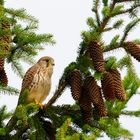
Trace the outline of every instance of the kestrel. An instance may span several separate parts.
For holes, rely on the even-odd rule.
[[[28,70],[25,75],[23,79],[22,86],[19,98],[19,100],[18,104],[20,104],[20,98],[24,97],[25,91],[28,91],[28,93],[24,100],[25,105],[26,104],[34,102],[40,104],[38,105],[42,105],[42,102],[45,100],[49,93],[51,86],[51,79],[53,71],[54,61],[54,59],[48,56],[47,56],[40,58],[36,64],[35,64],[30,68]]]

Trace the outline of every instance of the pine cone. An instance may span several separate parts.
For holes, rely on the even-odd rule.
[[[4,67],[4,59],[2,58],[0,58],[0,72]]]
[[[7,32],[4,36],[3,35],[1,39],[5,42],[10,43],[11,41],[10,27],[10,26],[9,22],[7,22],[3,21],[1,24],[2,26],[2,30],[5,30]],[[9,32],[8,33],[8,31],[9,31]]]
[[[6,42],[9,43],[11,42],[11,37],[8,35],[3,36],[0,40],[1,40],[6,43]]]
[[[96,109],[100,117],[101,116],[102,117],[107,116],[107,110],[105,106],[103,98],[101,93],[101,89],[99,86],[99,95],[98,93],[99,97],[99,103],[98,104],[94,104],[95,109]]]
[[[90,98],[90,99],[93,104],[97,109],[98,112],[100,116],[106,116],[107,114],[107,113],[103,99],[101,94],[101,90],[99,86],[98,87],[97,83],[92,76],[90,76],[85,79],[83,87],[87,90],[87,94]]]
[[[105,75],[104,76],[102,80],[101,79],[102,88],[104,96],[107,100],[114,100],[115,98],[115,89],[114,80],[111,73],[107,72],[103,74]]]
[[[90,123],[93,117],[93,112],[91,111],[86,111],[81,108],[81,113],[83,122],[88,124],[89,123]]]
[[[97,41],[92,41],[88,46],[88,52],[90,53],[90,57],[92,58],[94,69],[99,72],[104,72],[105,71],[104,62],[103,55],[103,51],[101,47],[100,43],[96,42]]]
[[[79,102],[81,108],[85,111],[90,112],[92,109],[92,104],[90,99],[88,95],[87,96],[87,92],[88,91],[84,90],[84,88],[82,88],[81,96]]]
[[[6,29],[10,29],[10,25],[9,22],[2,21],[1,26],[2,24],[2,29],[5,30]]]
[[[3,68],[0,72],[0,82],[3,86],[7,86],[8,84],[8,79],[6,73],[4,69]]]
[[[87,94],[87,91],[82,88],[81,96],[79,102],[80,107],[82,116],[84,122],[86,123],[90,122],[90,121],[93,117],[92,108],[92,104],[90,99]]]
[[[12,39],[11,36],[10,30],[10,26],[9,22],[4,21],[3,20],[1,24],[2,28],[2,30],[6,33],[1,37],[0,38],[0,43],[2,47],[2,50],[5,52],[3,53],[7,53],[10,49],[10,44]]]
[[[4,41],[5,40],[0,40],[0,46],[1,44],[0,48],[2,52],[3,50],[4,55],[5,54],[9,51],[10,47],[10,44],[9,43]]]
[[[76,70],[72,71],[69,77],[69,83],[71,87],[72,96],[74,99],[75,100],[79,100],[81,95],[81,88],[82,78],[81,74],[79,70]]]
[[[133,56],[136,60],[140,61],[140,46],[136,44],[133,42],[126,42],[124,45],[125,50]]]
[[[122,101],[125,101],[126,99],[125,90],[122,84],[121,80],[121,76],[118,70],[117,69],[113,69],[109,71],[112,75],[114,80],[115,88],[115,94],[116,98]]]

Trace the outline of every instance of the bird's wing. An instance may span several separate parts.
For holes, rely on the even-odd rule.
[[[26,89],[29,90],[30,90],[30,88],[34,80],[35,74],[37,74],[39,70],[39,68],[38,64],[36,64],[30,68],[29,69],[26,73],[23,79],[22,84],[21,95]]]
[[[22,86],[21,91],[19,96],[18,105],[25,102],[25,97],[28,96],[28,94],[27,96],[25,92],[27,91],[25,90],[30,91],[31,86],[34,81],[34,78],[36,74],[40,71],[39,66],[37,63],[34,65],[30,68],[29,68],[24,77],[22,82]]]

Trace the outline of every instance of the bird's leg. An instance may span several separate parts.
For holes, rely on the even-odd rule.
[[[46,108],[44,107],[46,106],[41,103],[39,103],[40,108],[42,109]]]
[[[41,109],[44,109],[45,107],[45,105],[44,105],[37,100],[36,99],[34,100],[37,105],[39,105]]]
[[[34,99],[35,103],[35,104],[39,105],[39,104],[38,100]]]

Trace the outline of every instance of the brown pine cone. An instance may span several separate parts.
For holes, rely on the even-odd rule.
[[[3,68],[0,72],[0,84],[4,85],[2,86],[7,86],[8,84],[8,79],[6,73],[4,69]]]
[[[103,49],[101,48],[101,44],[96,41],[93,41],[89,43],[88,48],[88,52],[90,53],[90,57],[92,58],[94,69],[99,72],[104,72],[105,71],[104,62],[103,53]]]
[[[99,97],[99,102],[100,103],[96,104],[93,103],[95,108],[97,111],[100,117],[101,116],[102,117],[107,116],[107,110],[105,105],[104,102],[101,92],[101,88],[99,86],[99,95],[98,93]]]
[[[2,58],[0,58],[0,72],[4,67],[4,59]]]
[[[1,25],[3,30],[10,29],[10,25],[9,22],[2,21]]]
[[[101,79],[102,88],[104,96],[107,100],[111,100],[110,101],[115,99],[115,87],[114,80],[111,73],[107,72],[105,73],[104,74],[102,81]]]
[[[116,98],[122,101],[125,101],[126,99],[125,90],[122,84],[121,80],[121,76],[118,70],[117,69],[113,69],[109,71],[112,75],[114,80],[115,88],[115,94]]]
[[[2,30],[6,33],[4,35],[0,37],[0,43],[2,47],[2,50],[5,52],[3,53],[7,53],[10,49],[10,45],[12,38],[11,36],[10,25],[8,21],[2,21],[1,26],[2,26]]]
[[[5,43],[10,43],[11,41],[11,37],[8,35],[6,35],[1,38],[0,39],[2,41]]]
[[[72,96],[74,99],[75,100],[79,100],[81,95],[81,88],[82,80],[82,76],[79,70],[76,70],[72,71],[69,77],[69,83],[71,88]]]
[[[124,42],[124,47],[126,51],[132,55],[136,60],[140,61],[140,46],[138,45],[133,42],[126,42],[125,44]]]
[[[86,111],[81,108],[81,113],[83,122],[88,124],[89,123],[90,123],[93,118],[93,112],[91,111]]]
[[[82,88],[81,96],[79,102],[80,107],[83,120],[85,123],[89,123],[92,118],[93,118],[92,105],[91,101],[87,94],[87,91]]]
[[[80,107],[85,111],[90,112],[92,109],[92,104],[90,99],[88,95],[87,96],[87,92],[88,91],[84,90],[84,88],[82,88],[81,96],[79,102]]]
[[[84,82],[83,88],[87,90],[87,94],[89,97],[91,101],[96,108],[100,116],[106,116],[107,114],[106,108],[104,103],[103,98],[101,94],[101,89],[97,84],[97,83],[92,76],[90,76],[86,78]]]

